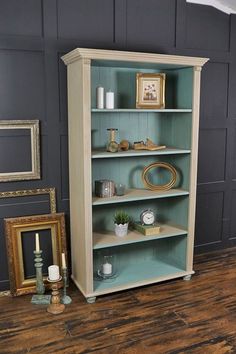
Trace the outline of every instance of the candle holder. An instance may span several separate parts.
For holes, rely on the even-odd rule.
[[[119,146],[117,142],[115,140],[115,134],[117,130],[118,132],[118,129],[116,128],[108,128],[107,131],[109,131],[109,141],[107,146],[107,150],[108,152],[112,152],[113,153],[118,152]]]
[[[72,301],[71,297],[67,295],[67,290],[66,290],[68,282],[68,278],[67,269],[66,267],[64,268],[62,268],[63,276],[63,296],[61,300],[61,303],[67,305],[65,304],[70,304]]]
[[[43,280],[42,269],[43,265],[42,260],[43,262],[42,255],[42,250],[38,250],[40,251],[34,251],[35,259],[34,259],[36,271],[36,291],[37,295],[33,295],[31,301],[31,303],[36,304],[50,304],[51,296],[49,295],[44,295],[45,291],[45,288]]]
[[[116,279],[118,275],[117,262],[117,258],[115,254],[111,255],[112,254],[103,254],[103,252],[98,252],[97,257],[97,261],[94,267],[98,267],[96,272],[95,275],[95,279],[101,281],[107,282],[111,282],[115,280],[115,277]]]
[[[65,308],[65,305],[61,303],[60,302],[59,283],[62,278],[61,276],[59,279],[51,281],[48,277],[47,279],[49,283],[52,283],[52,291],[51,302],[47,309],[47,313],[48,312],[55,315],[63,312]]]

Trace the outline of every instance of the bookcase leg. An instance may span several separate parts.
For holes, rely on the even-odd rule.
[[[95,303],[96,299],[96,297],[90,297],[86,298],[87,303],[91,304],[94,303]]]
[[[190,275],[187,275],[183,277],[183,280],[188,281],[190,281],[192,277],[191,273]]]

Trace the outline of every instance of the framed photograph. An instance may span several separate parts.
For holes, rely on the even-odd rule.
[[[65,222],[64,213],[54,213],[56,214],[51,214],[4,219],[5,232],[9,267],[10,289],[12,296],[16,296],[26,294],[35,293],[36,289],[36,281],[35,277],[36,273],[34,265],[35,235],[37,233],[39,234],[40,248],[42,251],[43,274],[46,289],[51,287],[46,281],[48,274],[48,266],[53,264],[57,265],[61,268],[61,254],[65,253],[67,259],[66,235],[65,230]]]
[[[39,120],[0,120],[0,182],[27,180],[40,179],[40,157],[39,134]]]
[[[136,108],[157,109],[165,109],[165,79],[166,75],[162,73],[136,73]]]

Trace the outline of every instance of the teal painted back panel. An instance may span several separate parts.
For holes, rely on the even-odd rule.
[[[193,68],[183,68],[185,69],[173,70],[168,70],[166,73],[166,108],[170,107],[182,109],[185,108],[192,108],[192,104],[193,82]]]
[[[189,178],[190,156],[189,154],[176,155],[133,157],[125,157],[113,159],[99,159],[92,161],[92,171],[93,191],[94,189],[95,180],[106,179],[112,180],[116,183],[121,183],[125,184],[127,188],[145,188],[142,179],[142,172],[145,166],[155,162],[165,162],[174,166],[177,171],[177,180],[175,186],[177,188],[182,188],[188,190],[189,186]],[[164,184],[169,182],[171,177],[170,172],[163,168],[155,168],[149,171],[148,177],[152,184]]]
[[[154,142],[159,145],[165,145],[169,147],[173,147],[185,149],[191,149],[191,127],[192,117],[191,113],[175,113],[177,114],[169,113],[146,113],[148,112],[140,113],[109,113],[92,113],[92,149],[105,149],[109,138],[109,133],[106,129],[113,128],[118,129],[116,136],[116,141],[119,143],[123,138],[129,141],[131,146],[136,141],[146,141],[146,138],[150,138]]]
[[[114,231],[114,224],[113,219],[114,215],[117,210],[123,210],[129,214],[133,221],[139,221],[141,212],[146,209],[150,208],[154,211],[157,221],[161,223],[173,223],[181,226],[187,229],[188,225],[188,207],[189,197],[178,197],[174,198],[161,199],[145,201],[140,201],[129,203],[125,203],[117,205],[113,204],[93,207],[93,230],[98,232],[99,231]]]
[[[96,109],[96,87],[101,86],[105,88],[105,91],[112,90],[115,94],[115,108],[135,108],[136,96],[136,72],[155,73],[159,72],[166,73],[166,108],[191,108],[192,104],[192,88],[193,68],[184,68],[172,70],[159,70],[147,69],[140,67],[139,69],[135,68],[91,66],[91,68],[92,86],[91,84],[92,90],[91,94],[92,98],[92,107]]]
[[[119,268],[125,269],[132,265],[138,264],[142,263],[145,267],[145,260],[149,265],[148,261],[153,260],[160,260],[167,264],[175,266],[185,270],[186,246],[187,240],[186,236],[176,236],[175,238],[163,239],[152,241],[145,243],[139,243],[116,247],[111,249],[106,249],[94,251],[94,274],[99,269],[104,255],[115,255],[116,259],[116,266],[119,273]],[[127,272],[126,277],[133,276]]]

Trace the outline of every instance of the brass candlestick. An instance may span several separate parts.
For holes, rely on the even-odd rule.
[[[58,288],[59,282],[62,278],[61,276],[60,278],[54,281],[53,281],[48,278],[47,279],[51,284],[52,282],[52,289],[51,304],[48,306],[47,311],[48,312],[55,315],[63,312],[65,308],[65,305],[60,303],[60,299],[59,286]]]
[[[62,268],[63,276],[63,296],[61,302],[64,304],[70,304],[72,301],[71,297],[67,295],[67,290],[66,290],[68,279],[67,272],[67,268],[65,267],[66,268]]]

